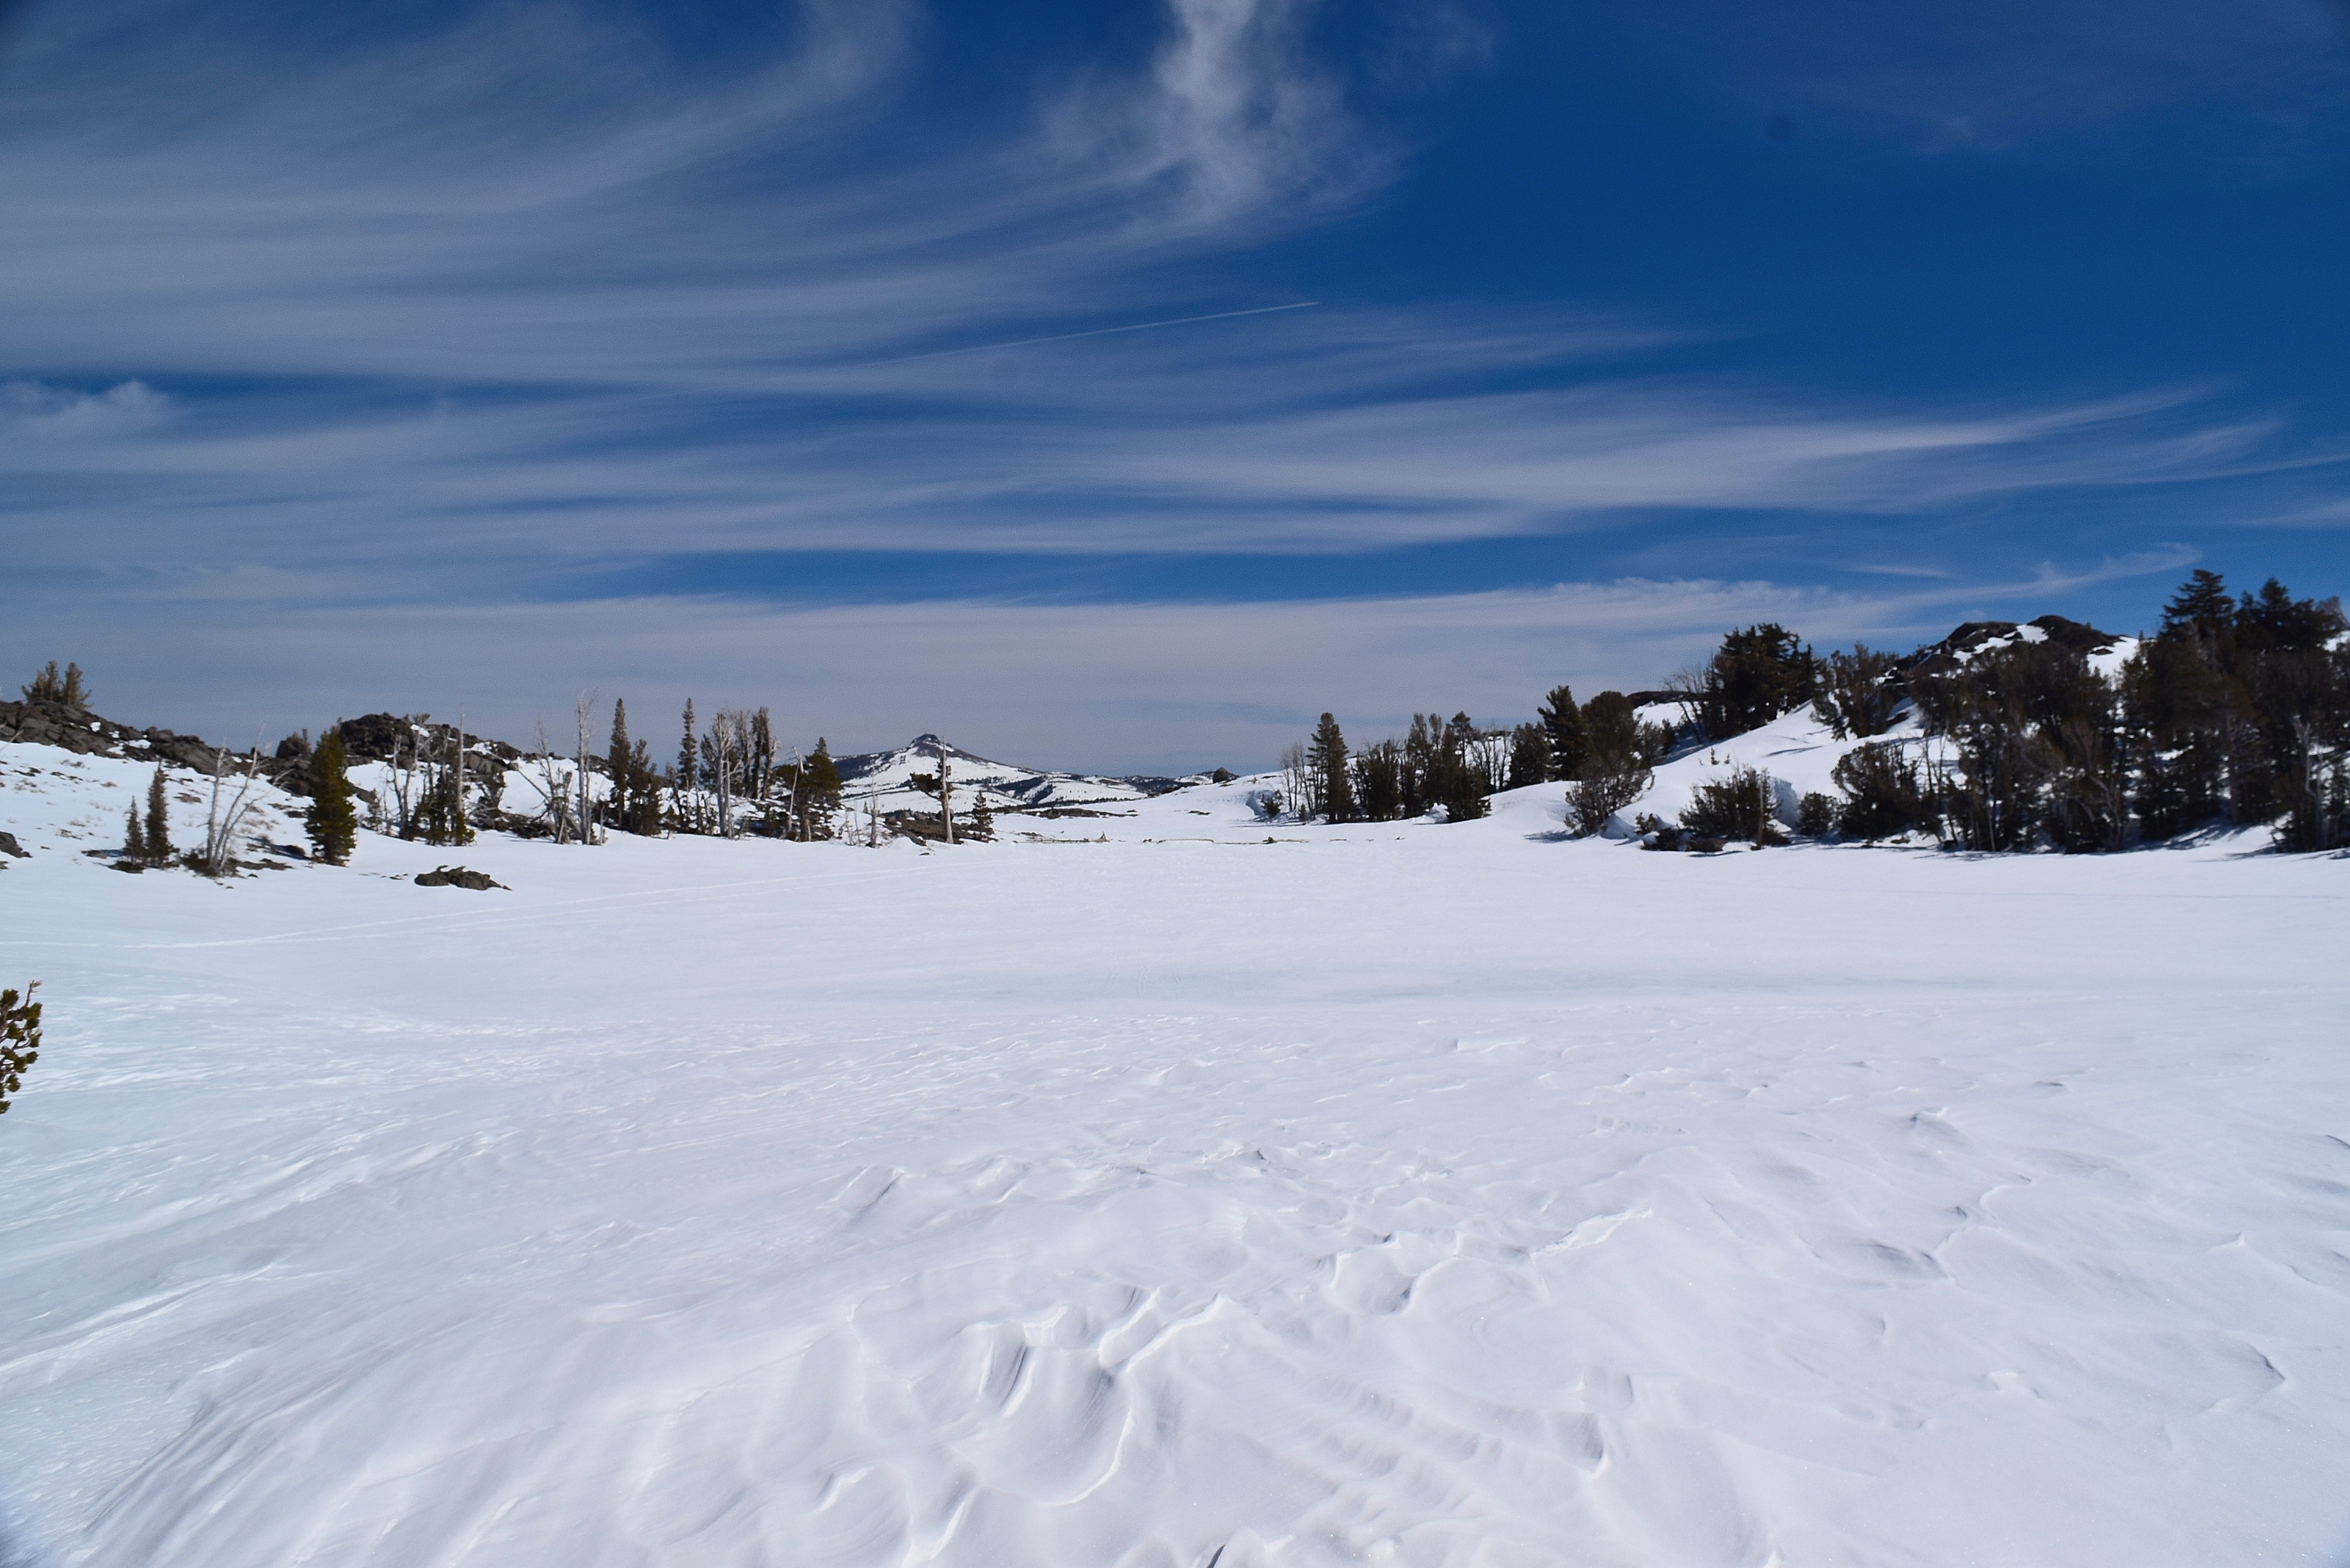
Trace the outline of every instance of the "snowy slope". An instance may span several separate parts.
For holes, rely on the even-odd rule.
[[[1100,811],[1122,814],[1135,803],[1181,783],[1172,779],[1107,777],[1027,768],[981,757],[928,733],[893,751],[850,755],[837,760],[846,796],[861,806],[872,801],[881,812],[937,810],[937,797],[913,789],[909,780],[917,774],[937,774],[942,755],[949,761],[959,812],[965,811],[983,790],[993,810]]]
[[[51,1039],[0,1136],[1,1562],[178,1568],[853,1564],[1836,1564],[2342,1563],[2348,1549],[2350,1061],[2342,1052],[2350,862],[2195,849],[2075,859],[1809,847],[1709,859],[1553,836],[1555,789],[1505,797],[1487,822],[1266,828],[1239,780],[1134,802],[1135,816],[1059,823],[1088,841],[963,847],[623,839],[596,849],[491,838],[461,853],[512,891],[424,889],[400,879],[452,854],[366,836],[350,868],[302,866],[217,886],[179,872],[121,877],[85,856],[144,773],[55,767],[18,748],[0,756],[0,821],[34,852],[0,873],[0,979],[43,978]]]

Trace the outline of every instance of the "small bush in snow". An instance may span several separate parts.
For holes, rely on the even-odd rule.
[[[1808,792],[1802,795],[1798,807],[1797,831],[1805,836],[1818,839],[1828,836],[1835,832],[1838,805],[1833,797],[1820,792]]]
[[[1680,814],[1680,826],[1700,838],[1746,841],[1760,846],[1783,844],[1788,840],[1773,818],[1774,793],[1768,774],[1740,764],[1725,778],[1698,784],[1690,805]]]
[[[1599,832],[1612,815],[1632,804],[1649,788],[1653,774],[1645,767],[1597,773],[1570,784],[1566,794],[1567,824],[1577,836],[1586,836]]]
[[[1898,743],[1883,742],[1858,747],[1838,762],[1831,776],[1846,798],[1838,812],[1837,827],[1849,836],[1870,840],[1890,837],[1931,826],[1934,819],[1931,803],[1920,782],[1917,764],[1906,758]]]

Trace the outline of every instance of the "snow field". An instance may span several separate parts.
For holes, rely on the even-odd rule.
[[[1546,839],[1555,805],[1528,791],[1478,825],[1264,829],[1237,804],[1246,784],[1170,794],[1075,827],[1114,842],[884,849],[691,840],[434,850],[364,836],[359,862],[211,883],[177,872],[123,877],[70,852],[67,796],[1,795],[34,857],[0,874],[0,978],[43,978],[51,1042],[0,1134],[0,1478],[28,1560],[77,1564],[2158,1564],[2342,1560],[2350,1542],[2350,1249],[2345,865],[2203,849],[2083,860],[1807,848],[1706,859]],[[390,878],[462,858],[514,890],[421,889]]]

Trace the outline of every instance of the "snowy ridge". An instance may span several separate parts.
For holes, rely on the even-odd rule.
[[[1115,777],[1027,768],[983,758],[927,733],[895,750],[847,756],[835,760],[844,785],[844,797],[862,807],[870,801],[884,815],[898,811],[936,811],[937,796],[914,789],[910,781],[916,774],[937,774],[942,756],[949,760],[959,814],[968,811],[983,791],[993,811],[1120,810],[1193,780],[1139,776]]]

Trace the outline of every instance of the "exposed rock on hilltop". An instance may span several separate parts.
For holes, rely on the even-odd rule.
[[[199,739],[160,728],[137,729],[94,714],[81,705],[34,700],[22,701],[0,701],[0,740],[49,745],[79,754],[122,758],[151,758],[210,773],[220,753]]]
[[[1929,674],[1939,673],[1970,662],[1973,658],[1993,648],[2023,644],[2049,643],[2092,657],[2114,652],[2133,639],[2058,616],[2047,615],[2024,623],[1991,620],[1963,623],[1941,640],[1919,649],[1905,662],[1905,670]]]

